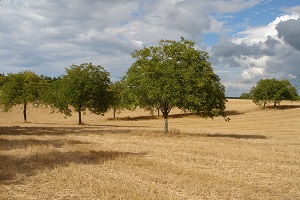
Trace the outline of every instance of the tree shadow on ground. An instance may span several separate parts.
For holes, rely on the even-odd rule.
[[[134,121],[145,120],[149,120],[162,119],[163,117],[162,115],[158,116],[150,115],[149,116],[145,116],[127,117],[117,117],[115,120],[128,121]],[[186,113],[180,113],[178,114],[170,114],[168,117],[168,118],[173,119],[181,118],[196,117],[201,117],[201,112],[200,114]],[[225,115],[228,116],[230,116],[244,114],[243,112],[239,112],[234,110],[227,110],[229,111],[225,111]],[[109,120],[114,120],[114,119],[113,118],[109,118]]]
[[[131,127],[140,128],[149,128],[149,126],[135,126],[137,125],[133,126],[129,125],[128,126],[120,125],[114,125],[110,124],[100,125],[88,124],[84,124],[84,126],[97,127],[105,127],[120,128],[133,128]],[[108,119],[111,120],[118,120],[116,119]]]
[[[123,133],[128,133],[131,131],[129,130],[120,130],[122,129],[108,130],[102,129],[98,127],[85,126],[79,127],[28,127],[24,127],[15,126],[11,127],[0,127],[0,135],[35,135],[39,136],[46,135],[54,135],[83,134],[95,134],[99,135],[107,133],[118,133],[122,132]]]
[[[62,166],[67,167],[70,163],[81,164],[101,164],[109,160],[113,160],[120,157],[133,156],[141,156],[146,154],[144,153],[118,152],[119,151],[79,151],[61,152],[53,149],[50,153],[37,153],[31,156],[27,157],[18,157],[14,156],[0,155],[0,184],[19,184],[24,181],[24,178],[31,176],[36,175],[38,171],[48,169],[53,169]]]
[[[277,105],[276,107],[269,105],[271,106],[266,106],[267,109],[273,109],[282,110],[293,109],[300,108],[300,105]]]
[[[144,116],[128,117],[117,117],[116,120],[129,121],[133,121],[146,120],[150,120],[161,119],[164,117],[161,115],[157,116],[153,115],[148,115],[150,116]],[[173,117],[174,119],[177,118],[194,117],[192,116],[197,117],[198,115],[190,113],[181,113],[179,114],[170,114],[169,113],[168,118],[172,119]],[[112,120],[111,118],[110,120]]]
[[[27,139],[12,139],[14,140],[6,139],[0,139],[0,150],[4,150],[21,149],[27,148],[29,146],[40,146],[44,145],[48,146],[51,145],[56,148],[60,148],[65,145],[87,144],[89,144],[90,143],[73,140],[45,140]]]
[[[245,114],[244,112],[239,112],[235,110],[225,110],[225,112],[224,112],[226,116],[231,116]]]
[[[267,136],[261,135],[247,135],[231,134],[192,134],[190,135],[202,137],[220,138],[226,138],[243,139],[267,139]]]
[[[109,120],[113,120],[128,121],[133,121],[146,120],[161,119],[161,116],[156,116],[148,115],[150,116],[145,116],[129,117],[130,116],[126,117],[118,117],[114,119],[112,118],[108,118]]]

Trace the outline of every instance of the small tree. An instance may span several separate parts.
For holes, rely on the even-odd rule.
[[[113,111],[113,119],[117,118],[116,117],[116,112],[125,108],[125,102],[123,100],[123,92],[124,86],[120,81],[116,81],[115,83],[110,84],[110,89],[112,96],[112,98],[110,102],[110,107]]]
[[[288,80],[265,79],[263,79],[258,82],[256,86],[252,88],[250,92],[252,99],[254,103],[265,108],[267,103],[273,103],[273,104],[275,108],[278,103],[279,105],[282,100],[289,100],[293,101],[297,100],[297,96],[298,96],[296,88],[292,86]]]
[[[136,50],[131,56],[136,60],[129,69],[124,77],[126,88],[131,99],[135,99],[135,103],[141,107],[147,108],[151,107],[154,109],[158,107],[161,111],[164,119],[164,131],[168,133],[168,116],[171,110],[175,107],[201,115],[203,117],[213,117],[219,115],[224,115],[225,104],[226,100],[225,95],[225,88],[220,83],[219,77],[213,73],[213,69],[208,61],[208,54],[203,51],[199,51],[194,48],[194,43],[183,38],[179,42],[172,40],[162,40],[155,46],[145,47],[140,50]]]
[[[1,88],[0,102],[3,107],[3,111],[9,111],[13,106],[18,105],[23,105],[23,112],[24,122],[27,122],[27,105],[29,104],[38,105],[40,98],[41,80],[42,79],[33,72],[29,71],[25,71],[17,74],[8,74],[4,83]]]
[[[240,97],[238,98],[243,99],[251,99],[251,94],[249,93],[242,93]]]
[[[55,106],[59,102],[59,98],[57,98],[58,94],[59,84],[62,77],[55,77],[53,78],[45,76],[42,75],[41,77],[43,81],[44,87],[42,87],[42,89],[40,93],[41,103],[47,106],[49,105],[55,108],[54,104]],[[53,110],[54,112],[54,109]]]
[[[109,73],[104,70],[104,68],[99,65],[97,66],[92,65],[92,63],[85,63],[80,65],[73,65],[69,68],[66,69],[66,75],[52,83],[48,90],[51,93],[46,95],[46,100],[52,107],[57,109],[68,116],[70,116],[72,112],[72,107],[78,114],[78,123],[81,124],[82,122],[82,112],[87,109],[91,112],[96,114],[100,114],[104,115],[108,108],[111,98],[111,94],[109,91],[109,86],[110,82]]]

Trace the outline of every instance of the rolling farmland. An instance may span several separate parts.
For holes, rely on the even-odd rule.
[[[62,114],[56,113],[50,114],[50,109],[43,107],[36,108],[30,107],[27,114],[29,123],[22,123],[22,107],[16,107],[10,112],[0,114],[0,199],[300,199],[300,103],[293,103],[285,101],[276,109],[269,108],[263,109],[258,107],[249,100],[230,100],[227,104],[226,114],[231,118],[231,122],[225,122],[223,118],[205,119],[176,110],[171,111],[169,121],[170,134],[163,134],[163,118],[155,115],[151,116],[148,111],[141,110],[131,111],[122,111],[115,120],[110,119],[113,113],[108,113],[104,116],[99,116],[87,113],[82,118],[84,125],[77,125],[77,115],[66,118]]]

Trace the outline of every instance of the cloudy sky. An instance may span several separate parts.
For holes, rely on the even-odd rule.
[[[222,84],[226,87],[227,96],[238,96],[243,92],[247,92],[262,78],[288,79],[297,89],[300,94],[300,0],[294,0],[62,0],[0,0],[0,73],[15,73],[26,70],[30,70],[40,74],[55,77],[65,73],[65,68],[73,64],[91,62],[95,65],[100,65],[110,72],[113,81],[119,80],[125,73],[132,63],[131,52],[146,45],[155,45],[161,39],[172,39],[179,40],[181,36],[194,41],[199,49],[209,52],[211,62],[215,72],[221,79]]]

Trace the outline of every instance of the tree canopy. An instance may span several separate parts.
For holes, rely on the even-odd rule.
[[[225,87],[221,85],[219,77],[214,73],[210,63],[208,61],[208,52],[196,50],[192,41],[181,38],[181,41],[167,40],[163,40],[159,41],[158,45],[146,47],[135,51],[131,54],[135,61],[127,72],[124,78],[126,89],[130,95],[128,95],[135,103],[141,107],[151,107],[160,109],[164,118],[164,131],[168,133],[168,116],[171,110],[175,107],[201,115],[203,117],[212,117],[220,115],[226,116],[224,114],[226,100],[225,95]]]
[[[250,92],[252,99],[254,103],[265,108],[268,103],[273,103],[273,104],[275,108],[278,103],[279,105],[282,100],[289,100],[293,101],[297,100],[298,96],[296,88],[292,86],[290,82],[287,80],[279,80],[272,78],[274,79],[263,79],[258,82],[256,86],[252,88]]]
[[[9,74],[5,77],[5,81],[1,87],[0,102],[1,106],[2,104],[3,111],[7,111],[11,109],[14,105],[23,105],[23,113],[24,121],[27,122],[27,105],[30,104],[38,105],[40,98],[40,90],[42,85],[41,82],[41,78],[33,72],[29,71],[26,71],[15,74]]]
[[[6,81],[7,77],[3,74],[0,73],[0,88]]]
[[[127,107],[126,102],[124,98],[124,86],[122,82],[121,81],[117,81],[111,84],[110,85],[110,89],[112,96],[110,103],[110,107],[113,111],[113,119],[117,118],[116,117],[116,112],[121,110]]]
[[[80,125],[82,122],[82,112],[88,109],[91,112],[97,114],[104,114],[108,109],[111,96],[109,89],[110,79],[109,74],[101,65],[95,66],[90,63],[85,63],[80,65],[73,65],[69,68],[66,69],[66,75],[57,80],[52,82],[46,93],[45,98],[46,100],[52,107],[57,109],[61,112],[69,116],[71,115],[73,108],[78,114],[78,121]]]
[[[251,99],[252,98],[250,93],[242,93],[239,98],[242,99]]]

